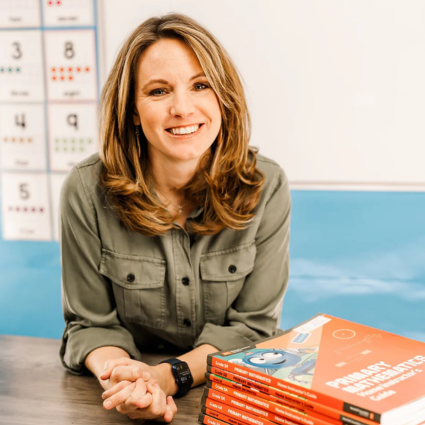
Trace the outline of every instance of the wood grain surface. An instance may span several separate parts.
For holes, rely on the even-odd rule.
[[[103,390],[94,376],[76,376],[66,371],[61,364],[59,356],[60,340],[15,336],[0,335],[0,425],[98,425],[143,423],[141,420],[132,420],[126,415],[121,414],[114,409],[109,412],[103,408],[101,395]],[[173,421],[172,425],[183,425],[196,424],[199,412],[203,385],[191,390],[185,397],[175,400],[178,407],[178,412]],[[149,364],[156,364],[163,359],[173,356],[165,353],[163,354],[145,354],[144,359]],[[145,424],[158,425],[158,422],[145,420]]]

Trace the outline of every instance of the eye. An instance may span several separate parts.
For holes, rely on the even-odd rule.
[[[148,94],[154,96],[156,96],[157,97],[161,95],[161,93],[158,94],[157,92],[165,92],[164,89],[158,88],[153,90]]]
[[[265,352],[267,353],[263,353],[263,356],[269,359],[274,359],[282,357],[282,355],[281,353],[269,352]]]
[[[203,83],[195,83],[195,87],[203,86],[205,88],[202,88],[199,90],[196,91],[200,91],[204,90],[209,87],[209,86]]]
[[[266,362],[266,359],[262,358],[259,358],[255,357],[250,359],[250,362],[256,364],[262,364]]]

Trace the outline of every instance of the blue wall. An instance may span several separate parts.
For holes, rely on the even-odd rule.
[[[292,191],[291,260],[290,284],[284,303],[281,328],[289,328],[320,311],[416,339],[425,340],[425,193],[375,192]],[[0,240],[0,334],[9,334],[56,338],[61,338],[64,325],[61,310],[60,281],[60,252],[58,242],[13,242]]]

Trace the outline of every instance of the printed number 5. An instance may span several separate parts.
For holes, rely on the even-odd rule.
[[[19,190],[21,199],[27,199],[30,197],[30,193],[27,187],[29,185],[26,183],[21,183],[19,186]]]

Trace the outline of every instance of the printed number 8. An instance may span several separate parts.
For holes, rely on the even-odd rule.
[[[64,54],[66,58],[70,59],[74,57],[75,53],[73,49],[73,43],[71,42],[66,42],[65,45],[65,49]]]

